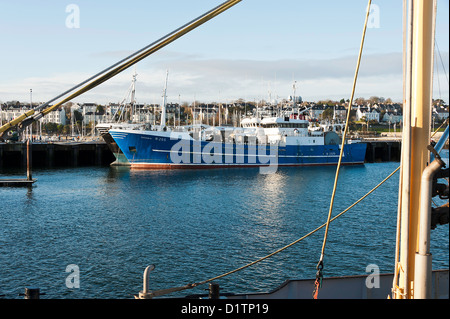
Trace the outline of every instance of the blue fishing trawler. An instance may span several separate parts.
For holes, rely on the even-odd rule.
[[[258,114],[242,119],[240,127],[213,127],[205,125],[188,126],[171,129],[164,125],[164,121],[152,130],[137,130],[113,129],[109,132],[115,142],[126,157],[132,168],[155,169],[208,168],[231,167],[263,167],[296,166],[337,165],[342,145],[344,149],[341,164],[345,165],[358,164],[364,164],[366,149],[366,144],[358,141],[347,140],[343,144],[339,133],[332,127],[318,129],[311,127],[308,119],[298,110],[292,109],[277,115],[264,115]]]

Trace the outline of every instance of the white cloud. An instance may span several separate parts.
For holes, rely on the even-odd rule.
[[[137,100],[143,103],[161,103],[166,73],[169,69],[168,97],[170,102],[178,102],[179,94],[182,102],[196,99],[205,102],[243,98],[247,100],[277,98],[281,99],[293,94],[292,85],[295,80],[298,84],[297,95],[301,95],[305,100],[312,101],[329,98],[334,99],[349,98],[356,64],[356,56],[351,56],[326,60],[320,59],[296,60],[292,59],[276,60],[256,60],[206,59],[197,55],[185,55],[168,51],[162,51],[136,65],[137,76]],[[402,68],[401,53],[392,53],[364,56],[361,65],[355,97],[384,96],[398,101],[402,100]],[[20,82],[12,82],[0,85],[0,101],[14,100],[29,101],[29,89],[33,88],[33,100],[46,101],[65,91],[93,74],[74,73],[59,73],[46,78],[27,78]],[[75,101],[104,103],[121,101],[128,89],[135,69],[132,67],[107,82],[75,99]],[[440,82],[443,96],[448,98],[448,86],[444,87],[445,77],[441,73]],[[105,52],[104,55],[124,57],[124,52]],[[448,52],[444,56],[448,57]]]

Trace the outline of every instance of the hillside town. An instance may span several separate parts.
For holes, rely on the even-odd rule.
[[[239,126],[241,119],[258,111],[262,114],[274,114],[283,110],[297,108],[305,114],[311,122],[333,121],[344,122],[347,115],[348,100],[334,101],[330,100],[313,102],[302,101],[301,97],[289,98],[277,103],[268,103],[264,101],[246,101],[241,99],[231,102],[222,103],[218,102],[204,103],[198,102],[166,103],[166,113],[167,125],[174,126],[197,124],[204,124],[214,126]],[[123,121],[133,123],[147,123],[151,125],[160,124],[162,106],[158,104],[125,104],[111,103],[104,105],[91,102],[82,104],[69,102],[59,109],[52,112],[33,125],[31,134],[47,134],[80,135],[95,134],[94,128],[96,124]],[[393,102],[389,99],[373,97],[369,99],[359,98],[354,101],[351,109],[350,120],[356,130],[367,130],[372,125],[396,126],[400,128],[402,124],[402,104]],[[17,101],[10,101],[1,103],[0,124],[3,124],[19,116],[32,108],[38,107],[40,103],[25,103]],[[434,124],[442,123],[449,115],[449,107],[442,99],[433,100],[432,119]]]

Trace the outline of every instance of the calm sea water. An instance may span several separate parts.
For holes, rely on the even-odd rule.
[[[0,294],[5,298],[19,298],[25,287],[38,287],[47,294],[40,298],[131,298],[142,289],[142,276],[146,265],[155,264],[157,268],[150,274],[150,289],[154,290],[179,286],[208,279],[242,266],[268,254],[301,237],[326,222],[336,168],[281,168],[275,174],[261,175],[258,169],[230,169],[187,171],[137,171],[126,168],[101,167],[58,169],[35,169],[33,176],[38,179],[31,191],[25,188],[1,188],[0,239]],[[379,189],[330,226],[324,264],[324,276],[351,275],[365,274],[367,265],[376,263],[382,273],[393,272],[398,188],[398,172]],[[223,293],[266,292],[275,288],[287,279],[314,279],[324,234],[323,229],[307,239],[263,262],[217,281]],[[333,213],[337,214],[365,194],[398,167],[399,163],[378,163],[342,168]],[[449,227],[445,224],[432,232],[433,268],[449,268]],[[78,265],[80,273],[80,288],[66,288],[67,265]],[[168,296],[172,297],[205,292],[206,285]],[[7,171],[2,174],[25,176],[23,171]]]

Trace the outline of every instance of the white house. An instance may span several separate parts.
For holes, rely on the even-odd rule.
[[[334,116],[339,120],[345,120],[346,118],[347,112],[347,108],[345,106],[336,104],[334,108]]]
[[[1,112],[1,122],[3,123],[8,122],[22,115],[26,112],[29,111],[29,108],[18,107],[18,108],[9,107],[4,109]]]
[[[89,113],[90,112],[96,112],[97,108],[97,104],[95,103],[84,103],[79,107],[83,109],[83,112]]]
[[[434,106],[433,109],[433,117],[437,118],[435,119],[443,120],[449,117],[449,111],[448,106],[446,107]]]
[[[153,124],[156,120],[154,116],[153,110],[147,107],[143,108],[141,108],[136,110],[136,111],[133,115],[133,122],[136,123],[148,123]]]
[[[64,125],[66,125],[66,113],[63,107],[60,108],[49,113],[45,116],[42,119],[42,124],[53,123]]]
[[[324,112],[325,108],[323,105],[319,105],[315,104],[317,105],[311,106],[313,107],[309,109],[309,112],[310,118],[317,119],[319,119],[320,115]]]
[[[358,108],[356,114],[356,120],[359,121],[365,118],[366,121],[374,121],[379,122],[380,120],[380,112],[376,108],[364,107],[358,106]]]
[[[1,123],[8,122],[22,115],[30,110],[30,106],[25,106],[21,106],[15,107],[10,106],[2,110],[0,115]],[[66,115],[65,111],[63,107],[53,111],[48,114],[42,118],[42,124],[53,123],[65,125],[66,123]]]
[[[391,112],[386,112],[383,117],[382,122],[385,123],[398,123],[402,122],[403,118],[401,113]]]

